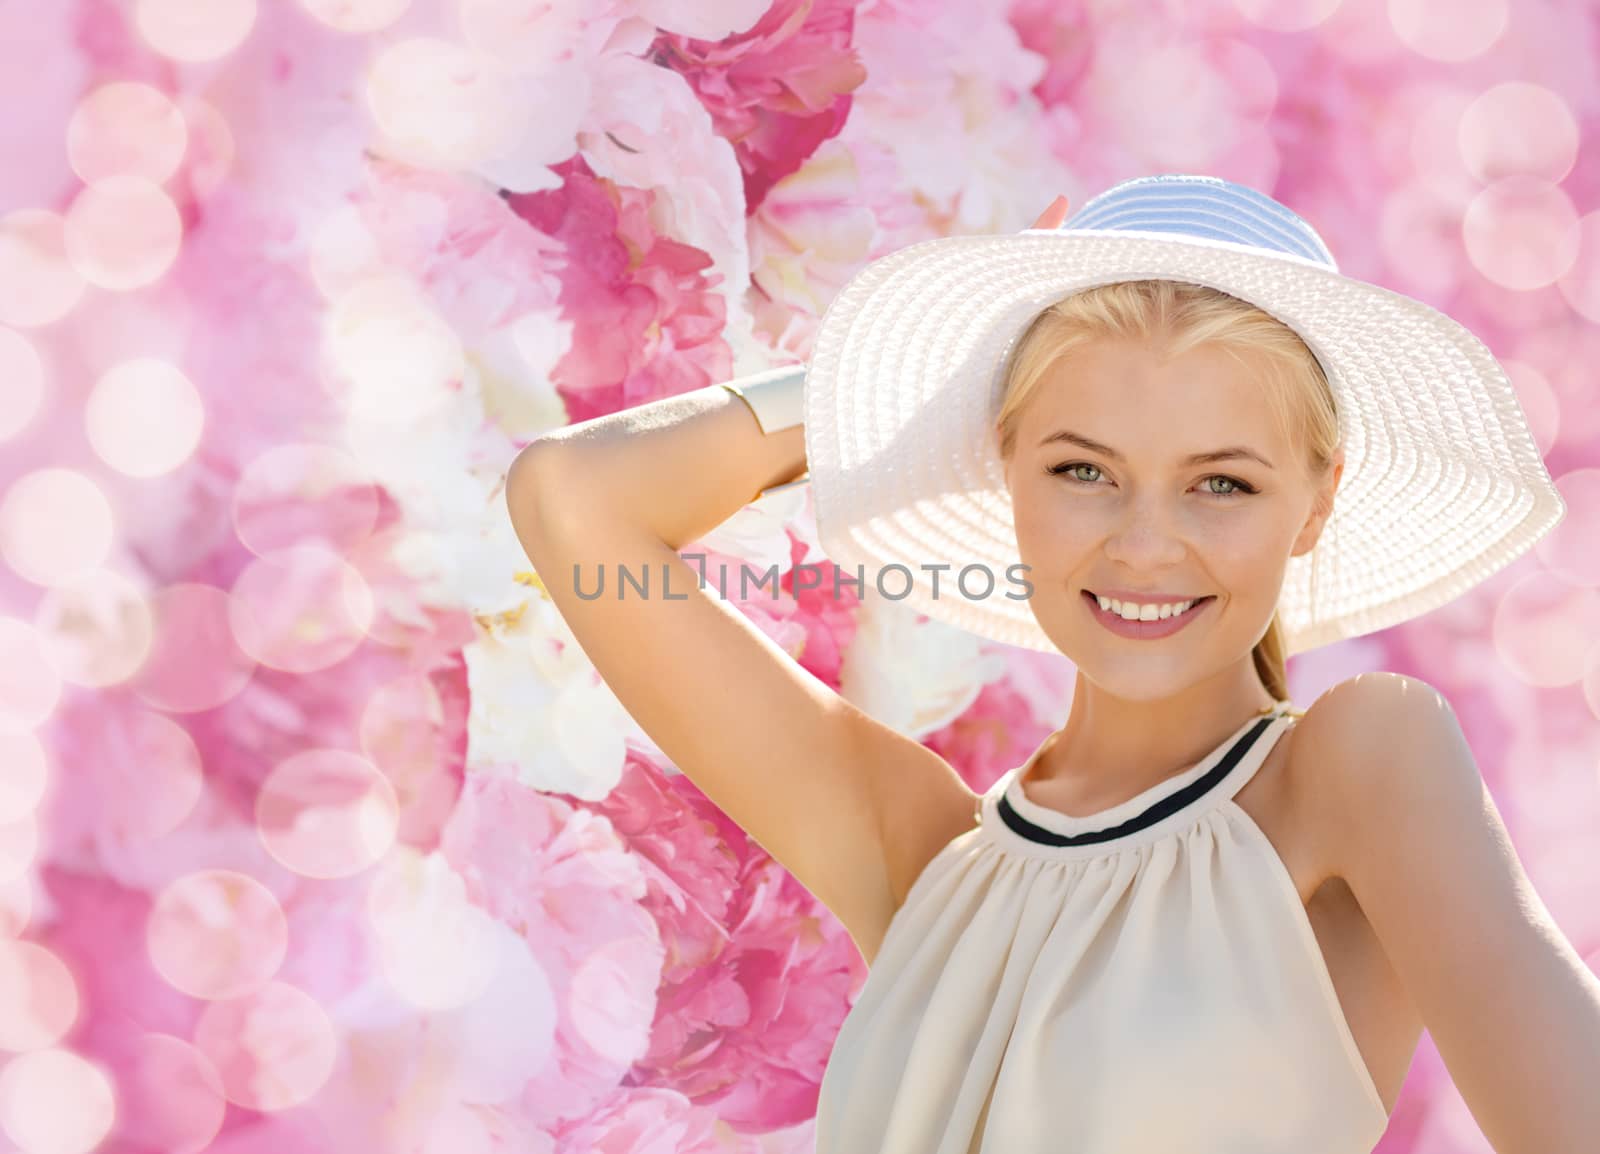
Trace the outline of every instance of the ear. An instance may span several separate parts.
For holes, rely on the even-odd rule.
[[[1344,446],[1339,445],[1326,476],[1316,492],[1311,513],[1297,536],[1291,551],[1291,556],[1300,556],[1310,551],[1315,545],[1333,509],[1334,496],[1341,480],[1345,462]]]

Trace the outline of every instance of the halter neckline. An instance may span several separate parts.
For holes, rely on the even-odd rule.
[[[1083,815],[1070,815],[1030,800],[1023,790],[1022,777],[1044,748],[1044,741],[1025,762],[1008,771],[996,782],[978,815],[983,825],[991,809],[1011,841],[1034,847],[1048,855],[1065,851],[1067,856],[1113,850],[1126,843],[1146,840],[1145,833],[1188,810],[1209,795],[1220,801],[1232,796],[1264,758],[1273,743],[1259,741],[1271,728],[1300,714],[1285,700],[1246,721],[1192,766],[1153,785],[1123,803]],[[1232,777],[1231,788],[1217,789]]]

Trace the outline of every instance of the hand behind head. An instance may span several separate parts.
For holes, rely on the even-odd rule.
[[[1030,227],[1034,229],[1055,229],[1066,219],[1069,210],[1068,201],[1065,196],[1058,195],[1035,222]]]

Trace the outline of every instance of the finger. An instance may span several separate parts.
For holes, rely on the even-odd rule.
[[[1066,197],[1058,195],[1040,216],[1032,227],[1036,229],[1050,229],[1058,227],[1068,214],[1068,203]]]

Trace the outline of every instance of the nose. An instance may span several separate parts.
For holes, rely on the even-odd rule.
[[[1181,562],[1187,553],[1187,547],[1174,525],[1170,512],[1155,500],[1133,500],[1125,504],[1123,513],[1107,536],[1105,548],[1107,556],[1130,572],[1153,573]]]

